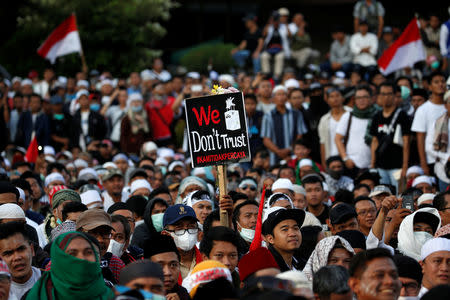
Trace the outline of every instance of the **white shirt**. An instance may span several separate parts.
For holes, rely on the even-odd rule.
[[[425,103],[418,108],[415,114],[413,122],[411,127],[411,131],[425,133],[425,150],[427,149],[427,145],[429,144],[433,145],[434,134],[431,134],[434,128],[435,122],[440,116],[446,112],[445,104],[435,104],[430,101],[426,101]],[[428,151],[426,151],[426,155],[427,163],[430,164],[434,163],[437,159]]]
[[[351,125],[349,132],[349,136],[346,147],[346,151],[347,155],[355,164],[359,168],[368,168],[370,164],[371,156],[371,151],[369,146],[365,143],[364,138],[368,124],[369,119],[362,119],[352,116],[352,120]],[[338,124],[336,129],[336,133],[341,135],[345,137],[346,136],[350,113],[346,112],[341,118]]]
[[[440,49],[441,55],[445,57],[448,53],[447,44],[447,40],[450,38],[449,35],[448,27],[447,27],[444,22],[441,26],[440,31],[440,39],[439,43],[440,45]]]
[[[111,126],[113,126],[110,136],[110,139],[114,142],[120,142],[121,126],[121,120],[125,117],[126,113],[126,108],[122,109],[121,109],[119,105],[114,105],[116,106],[112,106],[107,109],[105,117],[109,119],[111,122]]]
[[[44,248],[47,243],[47,241],[45,235],[43,235],[43,233],[39,228],[39,224],[38,224],[34,221],[26,217],[26,223],[31,226],[35,229],[38,237],[39,245],[42,248]]]
[[[275,104],[273,103],[268,103],[258,102],[256,109],[256,110],[261,111],[265,114],[269,113],[275,108]]]
[[[422,286],[417,297],[417,299],[419,299],[425,294],[429,291],[429,290],[422,285]]]
[[[105,211],[107,211],[108,210],[110,206],[112,206],[115,202],[106,190],[102,194],[103,200],[104,198],[103,206]],[[123,192],[122,191],[121,202],[127,202],[125,201],[129,198],[128,197],[127,193]]]
[[[339,153],[335,142],[335,138],[337,127],[337,126],[339,123],[339,121],[336,121],[331,115],[329,122],[329,128],[330,146],[330,150],[329,157],[339,155]]]
[[[375,65],[377,64],[375,57],[377,53],[378,47],[378,40],[375,34],[369,32],[364,35],[358,32],[352,35],[350,41],[350,49],[354,56],[353,61],[355,64],[359,64],[364,67]],[[361,50],[366,47],[370,47],[369,53],[361,53]]]
[[[28,281],[22,284],[17,283],[12,280],[11,282],[9,298],[12,299],[11,297],[16,297],[17,299],[21,299],[21,298],[26,292],[32,288],[34,284],[38,281],[41,276],[41,272],[38,268],[32,267],[32,275]]]

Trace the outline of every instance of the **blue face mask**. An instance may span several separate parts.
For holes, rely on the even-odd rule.
[[[98,112],[100,109],[100,104],[96,103],[92,103],[91,105],[90,103],[90,109],[95,112]]]
[[[405,100],[409,98],[410,94],[410,89],[408,87],[402,86],[401,87],[401,96],[403,100]]]
[[[142,111],[142,107],[141,105],[139,106],[131,106],[131,110],[134,112],[140,112]]]
[[[163,219],[164,213],[159,213],[151,216],[152,222],[157,232],[161,232],[163,229]]]

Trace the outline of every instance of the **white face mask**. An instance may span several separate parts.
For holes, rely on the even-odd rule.
[[[121,243],[118,242],[113,239],[111,239],[107,251],[115,255],[120,258],[123,254],[125,249],[124,248],[125,244]]]
[[[247,242],[250,243],[252,242],[255,236],[255,230],[251,229],[243,228],[238,222],[238,224],[241,228],[240,234],[243,239]]]
[[[184,251],[189,251],[194,247],[197,242],[197,233],[193,234],[191,234],[186,231],[183,235],[179,236],[175,235],[174,232],[170,233],[173,238],[175,243],[177,247]]]
[[[418,231],[414,232],[414,237],[416,240],[420,245],[424,245],[427,241],[433,238],[433,234],[432,236],[430,233],[423,231]]]
[[[399,295],[398,300],[416,300],[419,298],[415,296],[400,296]]]

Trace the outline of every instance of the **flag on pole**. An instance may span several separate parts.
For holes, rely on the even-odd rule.
[[[257,222],[255,230],[255,235],[253,240],[250,246],[249,251],[251,251],[256,250],[256,249],[261,247],[262,241],[261,232],[262,234],[262,221],[263,215],[262,217],[264,207],[265,199],[265,195],[266,189],[264,185],[260,201],[258,216]]]
[[[30,163],[35,163],[39,154],[38,151],[38,143],[36,137],[37,136],[34,136],[27,149],[25,156],[25,160]]]
[[[395,71],[412,65],[419,61],[425,60],[426,56],[423,44],[421,38],[418,23],[416,18],[413,19],[406,28],[397,40],[387,49],[384,52],[378,60],[378,65],[382,74],[387,75]]]
[[[77,27],[75,15],[73,14],[61,23],[47,38],[37,51],[38,54],[44,58],[48,58],[53,65],[57,57],[63,56],[68,54],[77,52],[81,54],[82,50],[81,43]]]

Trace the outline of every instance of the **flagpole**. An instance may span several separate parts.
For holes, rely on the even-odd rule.
[[[88,75],[88,67],[87,65],[85,56],[81,41],[81,37],[80,39],[80,43],[81,51],[80,56],[82,64],[82,72],[86,75]],[[78,23],[77,20],[75,12],[72,13],[75,19],[76,24]],[[78,29],[78,24],[77,27]]]

